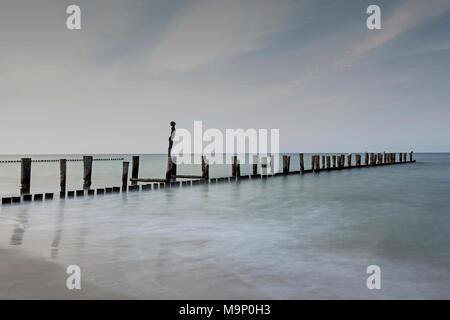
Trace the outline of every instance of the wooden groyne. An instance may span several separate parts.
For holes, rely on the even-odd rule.
[[[254,155],[251,175],[241,175],[240,164],[237,156],[233,156],[230,170],[232,176],[215,178],[209,178],[209,163],[205,156],[202,156],[202,170],[201,175],[178,175],[175,157],[169,156],[165,179],[155,178],[139,178],[139,156],[132,156],[132,169],[131,178],[128,180],[129,170],[129,162],[123,161],[121,186],[114,186],[95,189],[91,189],[92,181],[92,162],[106,159],[95,159],[91,156],[85,156],[81,159],[76,159],[76,161],[83,161],[83,189],[66,191],[66,177],[67,161],[75,161],[74,159],[49,160],[45,162],[60,162],[60,184],[59,199],[67,198],[101,196],[107,194],[154,190],[166,188],[188,187],[189,186],[239,181],[243,180],[264,179],[281,176],[299,174],[299,175],[349,169],[356,169],[412,163],[417,162],[413,158],[413,152],[408,153],[365,153],[364,154],[364,164],[361,163],[362,154],[355,154],[355,165],[352,160],[353,154],[322,155],[311,155],[311,169],[304,169],[304,153],[299,153],[299,171],[290,171],[291,157],[288,155],[282,155],[282,171],[274,173],[274,156],[261,157],[260,166],[260,174],[258,174],[258,164]],[[54,199],[54,193],[42,193],[30,194],[31,184],[31,175],[32,163],[40,161],[34,161],[30,158],[21,159],[20,195],[2,198],[2,205],[7,205],[31,202],[49,201]],[[189,179],[182,181],[177,181],[177,179]],[[138,185],[139,182],[147,184]],[[127,185],[130,180],[131,184]]]

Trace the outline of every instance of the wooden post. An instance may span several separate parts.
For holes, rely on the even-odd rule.
[[[396,163],[396,153],[392,153],[392,157],[393,163]]]
[[[291,157],[289,156],[283,156],[283,172],[284,174],[288,174],[290,170],[291,164]]]
[[[329,169],[330,169],[331,165],[331,158],[330,156],[326,156],[326,168]]]
[[[352,155],[351,153],[347,155],[347,163],[348,167],[351,167],[352,165]]]
[[[288,157],[289,156],[283,155],[282,159],[283,161],[283,174],[287,174],[289,172],[289,168]]]
[[[345,156],[343,153],[341,156],[341,168],[345,166]]]
[[[375,165],[375,155],[374,153],[370,153],[370,165]]]
[[[263,175],[267,175],[267,157],[261,157],[261,174]]]
[[[83,189],[90,189],[90,187],[92,183],[92,165],[93,157],[91,156],[83,156],[84,174],[84,180]]]
[[[356,154],[355,157],[356,162],[356,166],[359,167],[361,166],[361,156],[360,154]]]
[[[233,156],[232,159],[232,177],[236,178],[237,174],[237,156]]]
[[[209,178],[209,163],[205,156],[202,156],[202,178],[208,180]]]
[[[325,169],[326,157],[327,156],[322,155],[321,159],[322,157],[322,167],[320,168]]]
[[[337,163],[336,159],[336,155],[333,155],[332,158],[332,163],[333,161],[332,166],[334,168],[336,168],[336,163]]]
[[[383,157],[382,153],[378,153],[378,165],[380,165],[383,163],[382,159],[383,161]]]
[[[383,152],[383,157],[385,165],[387,162],[387,156],[386,152]]]
[[[315,155],[312,155],[311,158],[311,170],[314,171],[315,171]]]
[[[253,155],[252,173],[253,175],[257,175],[257,170],[258,166],[257,161],[257,156],[255,155]]]
[[[138,156],[133,156],[132,159],[132,178],[134,179],[138,179],[139,177],[139,165],[140,157]],[[139,184],[135,181],[132,181],[131,185],[135,185]],[[170,162],[171,164],[171,159]],[[169,165],[169,160],[168,163]]]
[[[365,165],[367,166],[369,163],[369,157],[367,152],[365,152]]]
[[[407,162],[407,153],[404,153],[404,162]]]
[[[319,172],[320,170],[320,156],[318,155],[316,155],[315,160],[316,160],[315,167],[316,172]]]
[[[303,174],[304,172],[304,162],[303,153],[301,153],[299,154],[300,168],[300,173]]]
[[[236,167],[236,176],[238,179],[241,175],[240,168],[240,162],[241,161],[237,160]]]
[[[410,160],[412,163],[413,159],[413,151],[411,151],[410,154]]]
[[[177,172],[176,157],[169,156],[168,159],[166,171],[166,183],[173,182],[177,181],[175,176],[176,176]]]
[[[61,159],[59,160],[60,164],[60,195],[65,197],[66,189],[66,178],[67,160],[65,159]]]
[[[20,189],[21,194],[28,194],[30,193],[31,181],[31,167],[32,159],[30,158],[22,158],[21,161],[21,191]]]
[[[122,190],[123,192],[127,192],[128,181],[129,163],[130,162],[123,162],[123,166],[122,181]]]

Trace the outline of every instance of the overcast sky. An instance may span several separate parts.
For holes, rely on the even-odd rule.
[[[0,154],[72,153],[166,153],[171,120],[175,120],[180,128],[192,129],[194,120],[202,120],[205,128],[280,128],[280,148],[282,152],[317,152],[410,151],[450,151],[450,0],[391,0],[387,1],[263,0],[93,0],[49,1],[2,0],[0,4]],[[82,11],[82,30],[69,31],[66,27],[66,6],[78,4]],[[382,15],[382,30],[368,30],[366,8],[371,4],[380,5]]]

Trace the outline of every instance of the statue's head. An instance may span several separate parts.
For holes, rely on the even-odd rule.
[[[176,124],[174,121],[171,121],[170,124],[173,128]]]

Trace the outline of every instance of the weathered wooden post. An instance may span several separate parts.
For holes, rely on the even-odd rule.
[[[173,182],[177,181],[176,180],[177,170],[176,157],[169,156],[168,159],[166,173],[166,183]]]
[[[326,156],[326,168],[329,169],[330,169],[331,165],[331,158],[330,156]]]
[[[300,173],[303,174],[304,172],[304,160],[303,155],[304,157],[303,153],[300,153],[299,155],[300,169]]]
[[[410,154],[410,160],[412,163],[413,159],[413,151],[411,151]]]
[[[129,163],[129,162],[124,161],[123,164],[122,181],[122,190],[123,192],[127,192],[128,181]]]
[[[92,165],[93,157],[91,156],[83,156],[84,177],[83,189],[90,189],[90,187],[92,183]]]
[[[383,152],[383,158],[385,165],[387,162],[387,156],[386,152]]]
[[[356,166],[359,167],[361,166],[361,156],[360,154],[356,154],[355,156]]]
[[[348,167],[351,167],[352,165],[352,155],[350,152],[347,156],[347,163]]]
[[[374,153],[370,153],[370,165],[375,165],[375,155]]]
[[[240,160],[237,160],[236,167],[236,177],[239,178],[240,178],[241,174],[240,167]]]
[[[283,174],[288,174],[289,172],[290,161],[290,157],[286,155],[283,155],[282,159],[283,161]]]
[[[392,153],[392,157],[393,163],[396,163],[396,153]]]
[[[315,163],[316,163],[315,159],[315,155],[311,155],[311,170],[314,171],[315,171]]]
[[[324,169],[325,169],[326,158],[327,157],[323,155],[321,156],[322,160],[322,164],[321,168]]]
[[[364,160],[365,166],[369,165],[369,157],[368,152],[364,152],[366,153],[363,155],[365,155],[365,159]]]
[[[232,177],[235,178],[236,178],[237,174],[237,156],[233,156],[232,159]]]
[[[382,153],[378,153],[378,165],[381,165],[383,162],[383,157]]]
[[[139,177],[139,165],[140,157],[138,156],[133,156],[132,159],[132,179],[138,179]],[[138,184],[137,181],[132,181],[131,185],[136,185]],[[168,161],[168,165],[169,167],[169,162],[171,163],[173,162],[171,161],[172,160]]]
[[[407,162],[407,153],[404,153],[404,162]]]
[[[258,166],[257,161],[257,156],[255,155],[253,155],[252,173],[253,175],[257,175],[257,170]]]
[[[60,164],[60,197],[64,198],[66,193],[66,176],[67,164],[67,160],[65,159],[61,159],[59,160]]]
[[[21,194],[28,194],[30,193],[31,183],[31,167],[32,159],[30,158],[22,158],[21,161],[21,191],[20,189]]]
[[[267,157],[261,157],[261,174],[265,176],[266,174],[267,176]]]
[[[209,178],[209,163],[205,156],[202,156],[202,178],[206,180],[210,179]]]
[[[318,155],[317,154],[315,158],[316,162],[315,166],[316,172],[318,172],[320,171],[320,156]]]
[[[336,155],[333,155],[332,158],[332,167],[335,168],[336,168],[337,161],[336,160]]]
[[[341,168],[345,167],[345,155],[343,154],[341,154]]]

